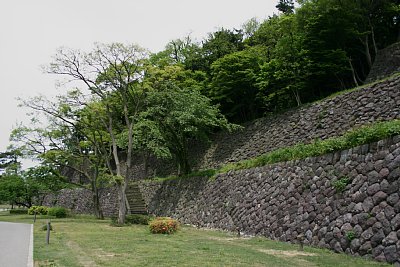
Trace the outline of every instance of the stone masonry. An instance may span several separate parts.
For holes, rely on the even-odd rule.
[[[341,252],[373,258],[377,260],[400,264],[400,135],[389,139],[343,151],[314,158],[281,163],[218,175],[215,180],[200,177],[159,182],[141,181],[140,186],[151,213],[160,216],[171,216],[185,223],[206,227],[224,229],[233,231],[237,229],[246,234],[265,236],[272,239],[297,243],[298,234],[304,235],[306,244]],[[338,185],[340,181],[344,182],[345,187],[342,191]]]

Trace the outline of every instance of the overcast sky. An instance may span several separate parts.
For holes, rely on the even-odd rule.
[[[0,151],[4,151],[8,144],[8,140],[11,129],[19,122],[26,120],[25,111],[17,107],[17,97],[27,98],[38,94],[53,95],[57,94],[55,87],[56,77],[48,74],[42,74],[39,66],[50,63],[51,57],[59,46],[65,46],[85,50],[90,50],[95,42],[109,43],[114,42],[135,43],[154,52],[161,51],[170,40],[183,37],[189,34],[199,40],[221,27],[231,29],[235,27],[239,28],[244,22],[254,17],[262,20],[277,12],[275,8],[277,0],[249,0],[245,1],[233,0],[148,0],[144,1],[128,0],[35,0],[9,0],[0,2],[0,110],[1,114],[0,129]]]

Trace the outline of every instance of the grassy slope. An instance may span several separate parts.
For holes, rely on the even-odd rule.
[[[268,240],[264,238],[238,238],[229,233],[211,230],[199,230],[185,225],[176,235],[156,235],[150,234],[146,226],[111,227],[108,221],[101,221],[86,217],[82,217],[71,219],[51,219],[54,230],[51,234],[50,245],[45,245],[45,232],[39,229],[47,220],[41,216],[35,224],[34,243],[34,258],[37,266],[66,266],[70,267],[79,266],[312,266],[388,266],[388,265],[314,248],[306,247],[304,252],[299,252],[296,245]],[[0,212],[0,221],[10,221],[32,223],[32,216],[25,215],[11,216],[4,212]]]

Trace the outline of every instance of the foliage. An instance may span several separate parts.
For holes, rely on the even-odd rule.
[[[48,210],[49,208],[45,206],[33,206],[28,209],[28,214],[31,215],[37,214],[42,215],[46,215],[48,214]]]
[[[29,208],[33,204],[33,200],[41,201],[45,195],[55,192],[65,187],[65,184],[62,176],[50,166],[41,166],[33,167],[23,171],[18,170],[14,171],[7,170],[0,178],[0,201],[6,201],[15,204],[24,206]]]
[[[124,225],[147,225],[153,220],[153,216],[149,215],[137,214],[127,214],[125,218],[125,222],[124,224],[120,224],[118,223],[118,219],[116,216],[112,216],[111,219],[111,225],[113,226],[120,227]]]
[[[208,94],[214,103],[218,103],[223,114],[233,121],[247,121],[258,117],[260,104],[257,98],[257,77],[260,71],[260,63],[263,59],[263,50],[256,48],[232,53],[220,58],[211,65],[211,71],[212,79],[209,87]]]
[[[338,192],[339,193],[344,191],[346,187],[351,181],[348,177],[341,177],[341,178],[336,180],[331,183],[334,188],[335,188],[336,192]]]
[[[40,229],[43,231],[47,231],[47,224],[43,224]],[[53,226],[54,225],[50,224],[50,231],[53,231]]]
[[[232,170],[246,169],[284,161],[294,160],[317,156],[342,150],[377,141],[396,135],[400,135],[400,120],[393,120],[391,121],[375,123],[351,130],[339,137],[335,137],[323,140],[317,140],[310,144],[299,144],[292,146],[278,149],[255,158],[225,165],[218,170],[219,173],[223,173]]]
[[[294,9],[294,1],[292,0],[279,0],[278,4],[276,6],[277,9],[282,12],[286,14],[288,14],[293,13]]]
[[[57,218],[66,218],[68,216],[69,210],[63,207],[49,207],[48,210],[47,215],[51,216],[55,216]]]
[[[9,212],[11,214],[28,214],[28,210],[26,209],[10,209]]]
[[[352,240],[356,238],[356,235],[354,231],[348,231],[346,234],[346,236],[347,240],[351,242]]]
[[[12,149],[4,152],[0,152],[0,174],[8,168],[13,167],[14,165],[14,169],[19,166],[18,159],[21,155],[21,152],[17,149]]]
[[[153,217],[148,215],[134,214],[128,214],[130,215],[126,215],[126,224],[133,224],[148,225],[149,223],[153,218]]]
[[[26,193],[25,187],[25,183],[22,177],[19,175],[15,173],[8,173],[1,176],[0,177],[0,201],[8,202],[10,203],[24,205]]]
[[[179,228],[179,223],[178,221],[171,218],[165,217],[157,217],[152,221],[150,222],[149,227],[151,233],[156,234],[172,234],[176,232]]]
[[[190,172],[190,166],[188,160],[188,142],[190,138],[201,140],[208,140],[208,135],[217,129],[235,129],[234,125],[228,123],[225,117],[221,114],[216,106],[211,105],[210,100],[197,90],[178,86],[180,83],[173,80],[165,80],[161,79],[157,84],[153,84],[157,90],[149,92],[146,99],[146,109],[139,114],[138,120],[134,127],[134,134],[139,137],[136,146],[140,146],[160,157],[173,157],[176,162],[181,174],[186,174]]]
[[[231,30],[222,28],[209,34],[207,39],[203,43],[202,49],[204,60],[205,58],[206,67],[205,71],[208,71],[210,67],[215,61],[224,56],[241,50],[244,48],[243,43],[243,34],[241,30],[235,30],[237,29]]]

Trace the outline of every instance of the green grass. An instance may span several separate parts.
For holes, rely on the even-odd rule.
[[[232,234],[219,231],[197,229],[184,225],[178,233],[171,235],[158,235],[150,234],[147,226],[139,225],[120,227],[112,227],[109,220],[100,221],[87,216],[82,216],[74,218],[56,219],[51,220],[54,231],[51,232],[50,245],[45,245],[45,232],[39,229],[46,221],[46,217],[39,216],[34,228],[34,258],[36,266],[66,266],[70,267],[79,266],[305,266],[309,267],[316,266],[389,266],[389,265],[320,249],[305,247],[304,254],[299,254],[298,246],[286,243],[272,241],[262,237],[250,238],[239,238]],[[4,212],[0,212],[0,221],[6,221],[32,223],[32,216],[24,215],[12,216]]]

